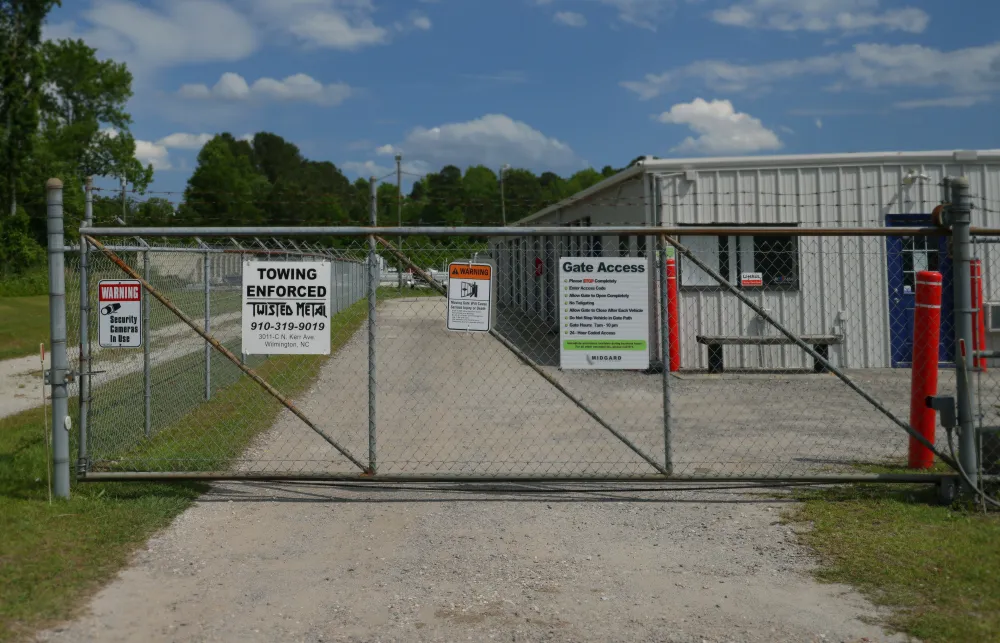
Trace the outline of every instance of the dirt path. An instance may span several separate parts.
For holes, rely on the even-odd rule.
[[[0,361],[0,419],[41,405],[42,369],[37,355]],[[154,331],[151,352],[151,362],[153,366],[203,349],[205,342],[182,321]],[[102,349],[95,344],[91,347],[95,370],[108,369],[110,376],[94,379],[95,388],[117,378],[143,370],[143,351],[136,349],[121,349],[121,353],[115,361],[101,360]],[[238,336],[240,331],[240,312],[222,314],[213,319],[213,336],[225,342]],[[77,368],[78,348],[71,345],[68,349],[72,368]],[[48,349],[45,360],[45,369],[50,366]],[[75,386],[71,386],[70,396],[76,394]]]
[[[579,641],[758,642],[903,641],[870,624],[877,611],[849,588],[817,584],[808,575],[810,559],[778,517],[786,502],[745,490],[565,493],[489,493],[428,485],[416,490],[335,487],[300,484],[218,484],[136,557],[135,563],[93,599],[85,617],[40,637],[50,641]],[[636,457],[593,427],[567,417],[567,411],[525,376],[517,362],[485,338],[437,333],[441,319],[425,315],[428,304],[402,300],[380,311],[380,335],[387,361],[380,391],[380,440],[386,471],[463,466],[479,472],[550,458],[554,467],[587,462],[625,472]],[[362,328],[327,365],[300,406],[359,455],[365,454],[366,332]],[[244,464],[258,470],[322,470],[321,463],[340,468],[327,445],[287,413],[249,452]],[[448,373],[449,382],[467,382],[469,387],[445,387],[433,374]],[[426,333],[426,344],[411,341],[419,328]],[[543,435],[559,447],[550,456]],[[511,460],[512,446],[525,451]]]

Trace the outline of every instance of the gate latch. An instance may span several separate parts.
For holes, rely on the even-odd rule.
[[[927,396],[925,401],[928,408],[938,411],[941,426],[947,429],[953,429],[956,425],[956,413],[955,398],[948,396]]]
[[[75,382],[78,374],[74,371],[67,370],[64,379],[66,383],[71,383]],[[52,381],[52,369],[44,370],[44,385],[51,385]]]

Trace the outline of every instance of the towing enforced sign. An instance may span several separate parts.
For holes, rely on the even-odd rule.
[[[331,297],[331,264],[327,262],[271,262],[249,261],[244,263],[243,271],[242,344],[244,355],[298,354],[329,355],[331,350],[330,335]]]

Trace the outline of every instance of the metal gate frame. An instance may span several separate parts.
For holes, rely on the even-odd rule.
[[[742,227],[735,230],[717,227],[606,226],[602,227],[363,227],[359,226],[253,227],[93,227],[87,219],[79,231],[84,242],[81,265],[85,271],[91,246],[106,255],[204,339],[333,446],[361,470],[357,475],[166,472],[94,472],[86,470],[86,409],[90,390],[89,335],[81,337],[81,373],[70,373],[65,356],[65,283],[60,274],[52,281],[53,317],[53,369],[48,375],[53,388],[54,422],[62,422],[57,403],[65,412],[66,384],[79,375],[81,388],[81,452],[78,481],[180,479],[249,480],[424,481],[486,482],[511,481],[616,481],[656,482],[673,481],[731,482],[947,482],[956,479],[953,474],[846,474],[762,477],[673,475],[671,464],[670,413],[670,370],[662,367],[665,451],[663,462],[645,452],[535,364],[515,344],[495,330],[490,332],[500,343],[652,467],[648,475],[621,476],[525,475],[508,476],[414,475],[378,474],[376,457],[375,356],[376,289],[379,282],[375,248],[380,245],[443,292],[442,288],[385,238],[414,235],[496,237],[557,236],[568,237],[634,235],[658,240],[657,278],[660,306],[657,312],[663,334],[659,346],[662,364],[668,364],[665,250],[668,245],[703,270],[722,287],[841,380],[850,389],[916,441],[930,449],[970,485],[968,472],[977,471],[971,388],[958,379],[958,422],[960,430],[960,456],[957,460],[943,453],[844,373],[679,242],[679,235],[793,235],[822,237],[907,235],[936,237],[953,233],[941,227],[846,228]],[[366,238],[368,243],[369,362],[369,457],[367,465],[327,436],[276,389],[245,365],[186,314],[176,309],[143,278],[96,238],[148,237],[255,238],[263,236],[311,236],[315,235]],[[957,339],[971,346],[972,329],[969,285],[970,235],[1000,235],[1000,230],[969,227],[968,181],[956,180],[949,224],[954,228]],[[63,271],[62,209],[61,186],[49,181],[50,276]],[[67,431],[55,431],[56,494],[61,495],[64,486],[57,469],[68,462],[68,445],[58,438]],[[974,357],[971,351],[958,367],[969,368]],[[84,320],[89,309],[86,296],[81,301]],[[68,475],[64,491],[68,497]]]

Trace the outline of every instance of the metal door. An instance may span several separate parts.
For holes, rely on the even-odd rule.
[[[935,270],[941,272],[943,280],[939,359],[943,366],[953,362],[953,308],[952,263],[949,254],[948,237],[886,236],[891,366],[907,368],[911,366],[913,347],[913,327],[915,300],[915,274],[924,270]],[[905,215],[886,215],[886,225],[891,227],[932,225],[930,215],[909,214]]]

